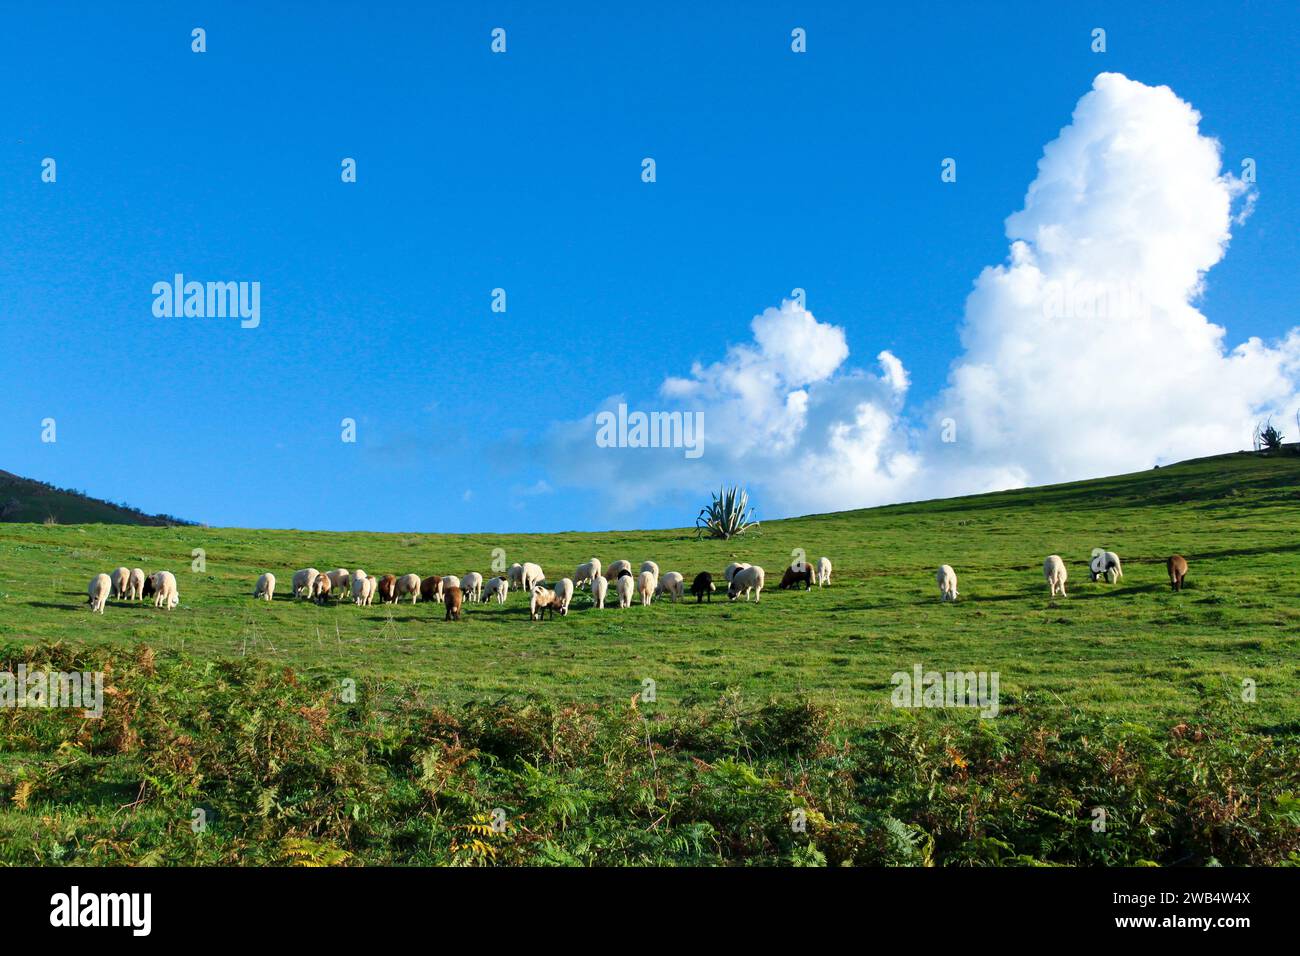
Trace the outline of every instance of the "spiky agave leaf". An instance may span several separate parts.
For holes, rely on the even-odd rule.
[[[753,512],[749,505],[748,492],[735,485],[728,489],[724,484],[708,506],[702,508],[696,520],[697,537],[708,536],[717,538],[728,539],[757,526],[758,522],[753,520]]]

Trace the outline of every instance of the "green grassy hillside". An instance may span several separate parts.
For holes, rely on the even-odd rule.
[[[999,671],[1002,696],[1147,722],[1179,717],[1203,695],[1239,696],[1243,678],[1257,682],[1256,725],[1294,733],[1300,725],[1300,574],[1300,456],[1237,454],[1094,481],[764,523],[760,534],[728,542],[696,540],[688,530],[530,535],[404,535],[231,529],[0,525],[0,642],[76,641],[123,648],[143,642],[205,658],[262,657],[313,676],[374,677],[420,684],[431,700],[452,703],[529,692],[582,703],[626,699],[652,678],[661,709],[711,699],[730,687],[756,698],[799,691],[856,716],[885,716],[890,710],[891,675],[919,663],[931,670]],[[512,594],[507,604],[470,606],[462,623],[445,623],[440,605],[317,606],[289,599],[290,576],[296,567],[360,567],[371,573],[461,574],[475,568],[487,577],[497,548],[507,561],[536,560],[553,580],[588,558],[652,560],[687,577],[740,559],[764,565],[769,582],[760,605],[715,601],[596,611],[581,591],[566,619],[530,623],[523,594]],[[115,601],[93,619],[83,602],[88,578],[119,565],[176,571],[182,602],[171,614]],[[833,586],[809,593],[778,591],[780,572],[798,547],[835,562]],[[1086,563],[1094,546],[1118,551],[1126,574],[1115,587],[1089,582]],[[1049,599],[1040,564],[1053,551],[1064,556],[1070,570],[1069,599]],[[938,602],[934,568],[946,561],[958,572],[961,600],[953,606]],[[1189,558],[1187,590],[1171,594],[1163,563],[1175,551]],[[251,600],[254,578],[266,569],[278,575],[280,591],[271,605]],[[191,571],[193,548],[205,551],[205,569]]]
[[[1300,457],[1241,454],[1098,481],[766,523],[759,535],[731,542],[697,541],[686,531],[501,536],[391,535],[171,527],[0,525],[0,669],[104,673],[104,719],[84,720],[79,710],[0,708],[0,865],[101,864],[657,864],[898,865],[1029,864],[1300,865],[1300,537]],[[291,571],[306,565],[427,574],[490,570],[495,548],[562,577],[587,558],[653,560],[688,577],[739,558],[765,565],[772,583],[761,602],[592,609],[580,593],[568,618],[529,622],[524,598],[468,608],[464,622],[445,623],[440,605],[317,606],[288,598]],[[987,721],[970,709],[891,708],[892,674],[924,669],[999,672],[1000,713]],[[173,613],[117,602],[93,618],[83,602],[88,578],[121,565],[176,571],[183,601]],[[837,569],[829,589],[784,593],[774,587],[794,548],[831,557]],[[1094,546],[1121,553],[1126,575],[1116,586],[1090,583],[1086,563]],[[1069,561],[1070,598],[1049,599],[1040,564],[1053,551]],[[941,605],[933,576],[941,561],[958,569],[961,600]],[[1170,592],[1163,562],[1174,551],[1191,561],[1186,591]],[[271,605],[251,599],[254,578],[264,569],[278,575],[282,592]],[[653,679],[655,700],[636,696]]]
[[[134,508],[94,498],[77,491],[58,488],[50,484],[24,478],[0,469],[0,522],[26,522],[68,524],[92,524],[96,523],[159,526],[189,523],[164,515],[148,515]]]

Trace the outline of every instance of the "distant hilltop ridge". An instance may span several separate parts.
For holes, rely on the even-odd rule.
[[[196,523],[163,514],[150,515],[126,504],[118,504],[91,497],[76,490],[59,488],[48,483],[25,478],[0,469],[0,522],[19,522],[73,524],[125,524],[149,526],[192,525]]]

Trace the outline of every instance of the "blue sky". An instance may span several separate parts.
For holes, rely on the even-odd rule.
[[[841,328],[856,367],[887,349],[905,363],[913,396],[939,393],[957,356],[965,301],[982,269],[1007,260],[1006,217],[1022,207],[1039,158],[1103,70],[1171,89],[1202,114],[1200,133],[1219,139],[1227,171],[1248,155],[1259,164],[1258,200],[1196,306],[1235,343],[1253,335],[1275,340],[1297,323],[1300,192],[1290,170],[1300,137],[1293,52],[1300,20],[1295,4],[1178,4],[1141,12],[1130,5],[954,4],[661,4],[615,12],[602,5],[271,4],[140,4],[121,9],[52,3],[9,8],[0,42],[5,134],[0,152],[0,303],[4,317],[0,469],[215,525],[426,531],[533,531],[689,525],[718,475],[709,471],[629,504],[558,476],[545,439],[553,423],[580,421],[612,394],[652,408],[661,383],[750,339],[749,321],[800,286],[817,321]],[[259,280],[261,327],[244,331],[231,319],[155,319],[151,286],[179,272],[198,280]],[[762,475],[730,475],[755,486],[761,518],[799,510],[764,496]],[[807,29],[808,53],[790,52],[791,28]],[[942,158],[958,159],[958,182],[940,183]],[[492,28],[507,29],[507,54],[489,52]],[[341,158],[357,159],[358,182],[340,182]],[[207,53],[191,53],[191,28],[207,29]],[[357,442],[339,441],[342,418],[358,420]],[[57,183],[40,182],[42,158],[57,159]],[[1091,28],[1106,28],[1107,52],[1090,52]],[[508,312],[489,310],[494,287],[507,290]],[[57,420],[57,442],[40,442],[44,418]],[[639,178],[645,156],[656,159],[657,183]]]

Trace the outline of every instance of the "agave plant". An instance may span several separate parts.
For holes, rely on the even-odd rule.
[[[1256,450],[1269,452],[1278,450],[1282,446],[1284,434],[1273,426],[1270,419],[1256,427],[1254,438],[1254,443]]]
[[[709,536],[714,538],[729,539],[759,525],[753,518],[754,511],[749,507],[748,492],[737,486],[728,487],[722,486],[709,505],[701,509],[696,521],[697,537]]]

